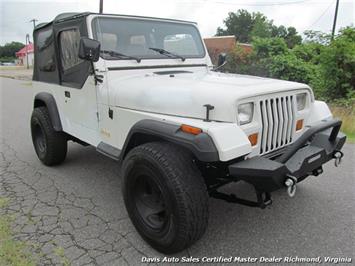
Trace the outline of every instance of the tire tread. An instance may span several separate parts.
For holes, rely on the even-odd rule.
[[[154,247],[168,254],[174,253],[183,250],[201,238],[205,232],[207,227],[209,214],[208,207],[208,196],[205,183],[199,171],[193,161],[192,155],[183,149],[173,144],[160,142],[151,142],[137,147],[131,150],[127,156],[125,161],[131,159],[137,156],[148,156],[157,162],[163,171],[168,183],[169,183],[178,204],[178,210],[180,222],[178,226],[178,233],[174,242],[168,247],[160,248],[162,247]],[[125,162],[123,164],[123,172],[125,168]],[[154,246],[154,243],[149,242]]]
[[[50,166],[57,165],[61,163],[65,160],[67,152],[67,138],[63,132],[56,132],[53,127],[47,108],[45,106],[41,106],[34,109],[32,115],[31,122],[31,126],[33,122],[34,123],[33,119],[37,119],[41,125],[44,132],[46,138],[47,150],[44,158],[39,158],[45,165]]]

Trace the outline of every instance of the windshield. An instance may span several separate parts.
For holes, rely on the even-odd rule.
[[[142,59],[158,59],[167,58],[168,53],[176,57],[187,58],[204,58],[205,52],[200,35],[196,27],[189,24],[160,21],[136,19],[118,18],[102,17],[98,17],[93,20],[93,26],[94,38],[98,40],[101,44],[101,50],[112,51],[125,55],[129,57],[134,57]],[[102,53],[102,57],[109,60],[126,60],[130,58],[124,57],[113,57],[106,53]],[[153,49],[162,49],[166,51],[161,53]]]

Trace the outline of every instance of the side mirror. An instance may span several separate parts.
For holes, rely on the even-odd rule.
[[[218,57],[218,60],[217,67],[220,67],[225,64],[227,56],[227,54],[225,53],[220,53]]]
[[[96,40],[85,37],[83,37],[80,39],[79,48],[79,55],[78,53],[79,58],[93,62],[97,62],[99,60],[100,54],[100,42],[99,42]]]

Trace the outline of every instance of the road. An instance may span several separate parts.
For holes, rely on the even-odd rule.
[[[70,142],[68,156],[64,164],[52,168],[46,167],[39,162],[32,146],[29,128],[29,121],[32,107],[31,98],[31,82],[1,78],[1,116],[0,197],[10,197],[10,203],[4,212],[18,216],[13,225],[17,238],[35,243],[34,249],[37,253],[42,252],[39,264],[50,264],[61,263],[65,259],[76,265],[94,264],[103,265],[139,265],[143,256],[163,258],[163,255],[151,249],[137,234],[128,218],[122,199],[118,164],[96,152],[93,147],[84,147]],[[327,164],[323,175],[310,178],[299,184],[295,198],[289,198],[283,190],[273,194],[273,206],[264,210],[226,203],[218,200],[210,199],[210,216],[208,229],[204,237],[188,250],[175,255],[175,257],[191,256],[196,258],[219,256],[230,257],[286,257],[350,257],[354,259],[354,161],[355,145],[347,144],[344,149],[345,157],[342,165],[337,169],[332,162]],[[250,188],[242,184],[226,189],[248,197],[252,196]],[[58,255],[58,249],[64,250],[64,254]]]
[[[30,80],[32,79],[33,69],[31,68],[27,69],[26,67],[18,66],[0,66],[0,77],[12,78],[22,80]]]

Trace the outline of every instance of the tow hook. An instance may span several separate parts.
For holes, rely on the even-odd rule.
[[[285,184],[287,188],[287,192],[289,196],[290,197],[294,197],[294,196],[296,192],[296,190],[297,178],[293,176],[289,175],[286,177],[288,177],[285,182]]]
[[[335,151],[333,155],[333,157],[335,161],[335,166],[338,167],[340,165],[342,157],[344,156],[343,152],[339,151]]]

